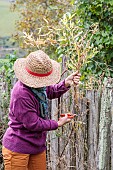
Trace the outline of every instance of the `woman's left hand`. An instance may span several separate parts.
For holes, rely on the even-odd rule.
[[[76,85],[80,84],[79,83],[81,74],[77,71],[68,76],[65,80],[65,86],[68,87],[72,85],[74,83]]]

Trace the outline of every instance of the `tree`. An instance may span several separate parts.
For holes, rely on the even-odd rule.
[[[31,48],[30,44],[24,43],[23,41],[23,37],[20,35],[23,35],[23,32],[28,35],[32,35],[33,38],[38,40],[36,41],[38,42],[35,47],[37,48],[38,47],[39,49],[41,44],[41,47],[46,45],[48,44],[47,40],[45,44],[44,39],[44,35],[49,35],[51,32],[51,37],[48,38],[50,38],[48,41],[55,35],[53,33],[52,35],[51,26],[59,25],[58,24],[58,23],[64,12],[65,11],[69,10],[71,6],[70,2],[72,1],[70,0],[66,0],[68,1],[62,0],[64,1],[56,0],[58,1],[52,0],[16,0],[16,1],[13,7],[19,10],[20,14],[20,19],[17,23],[17,27],[18,33],[16,36],[16,37],[20,42],[21,47],[29,47]]]

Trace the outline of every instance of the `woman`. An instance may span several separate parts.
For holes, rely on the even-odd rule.
[[[14,68],[15,74],[18,79],[17,83],[14,86],[11,93],[10,105],[9,120],[10,120],[8,124],[9,126],[4,135],[3,140],[3,146],[2,150],[5,168],[5,170],[46,170],[46,135],[47,131],[55,130],[59,127],[64,125],[66,123],[70,122],[72,118],[69,118],[66,113],[65,116],[60,118],[59,121],[51,120],[48,119],[48,107],[47,98],[52,99],[60,97],[64,93],[68,90],[73,81],[76,85],[79,83],[80,75],[78,72],[74,73],[66,78],[66,79],[57,84],[56,84],[60,79],[61,76],[60,71],[60,64],[53,60],[49,58],[47,54],[40,50],[38,50],[29,54],[26,58],[21,58],[16,60],[14,64]]]

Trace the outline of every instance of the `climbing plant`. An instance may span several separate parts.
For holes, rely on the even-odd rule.
[[[98,23],[98,30],[94,35],[92,39],[92,41],[94,45],[94,47],[97,47],[99,52],[92,58],[91,57],[91,61],[84,69],[85,72],[89,71],[89,69],[98,77],[102,76],[105,77],[113,77],[113,23],[113,1],[111,0],[98,0],[94,1],[86,0],[80,1],[82,0],[79,0],[75,2],[77,7],[76,10],[76,16],[79,16],[81,26],[85,29],[89,29],[92,24]]]

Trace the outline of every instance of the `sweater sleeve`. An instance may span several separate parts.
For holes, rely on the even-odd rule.
[[[23,126],[27,129],[31,131],[49,131],[54,130],[58,128],[58,123],[54,120],[45,120],[38,116],[38,112],[34,106],[33,104],[34,104],[30,99],[18,98],[15,102],[14,100],[13,107],[13,113],[15,117],[17,120],[18,121],[23,124]]]
[[[58,98],[62,96],[60,95],[62,95],[70,89],[70,87],[66,87],[65,84],[65,80],[61,81],[60,83],[50,86],[48,86],[46,91],[47,93],[47,97],[50,99]]]

